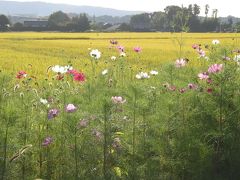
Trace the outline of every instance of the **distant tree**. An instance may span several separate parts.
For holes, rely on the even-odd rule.
[[[0,31],[7,31],[10,25],[10,22],[8,18],[6,18],[8,17],[4,15],[0,15]]]
[[[196,4],[194,4],[193,9],[193,14],[194,16],[198,16],[200,13],[200,6],[199,6]]]
[[[88,18],[86,14],[80,14],[79,16],[75,17],[72,18],[72,22],[74,25],[74,30],[77,31],[83,32],[90,29],[90,20],[89,22]]]
[[[160,31],[166,31],[167,25],[166,20],[167,22],[166,15],[164,12],[154,12],[152,16],[152,26],[155,30]]]
[[[205,6],[205,17],[207,18],[208,17],[209,9],[209,5],[207,3]]]
[[[151,29],[151,14],[145,13],[141,14],[132,16],[130,22],[130,26],[131,26],[133,30],[138,31],[150,31]]]
[[[213,9],[212,14],[212,18],[216,18],[215,19],[217,18],[218,10],[219,9]]]
[[[201,28],[202,32],[212,32],[217,31],[220,25],[218,18],[207,18],[209,19],[205,19],[201,25]]]
[[[63,11],[58,11],[54,13],[49,16],[48,23],[50,28],[55,28],[61,30],[58,28],[65,27],[70,21],[70,19],[67,14],[62,12]]]
[[[130,25],[126,23],[122,23],[119,27],[119,29],[118,27],[119,31],[126,31],[124,32],[128,31],[131,31],[131,29]]]
[[[18,22],[14,24],[12,29],[15,31],[22,31],[24,29],[24,25],[22,23]]]
[[[181,7],[177,6],[168,6],[164,9],[165,11],[167,23],[167,31],[180,31],[181,29],[181,16],[182,12],[180,11],[182,11]]]

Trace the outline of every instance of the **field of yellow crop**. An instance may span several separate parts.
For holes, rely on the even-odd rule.
[[[211,44],[212,39],[218,39],[227,46],[236,46],[240,34],[223,34],[215,33],[201,34],[197,33],[193,34],[187,33],[179,34],[181,33],[34,33],[28,32],[26,33],[4,33],[0,34],[0,68],[5,70],[16,71],[27,68],[31,65],[32,70],[35,74],[44,73],[49,66],[57,64],[63,65],[68,64],[69,60],[73,64],[81,69],[85,68],[89,63],[89,48],[94,49],[99,49],[102,53],[102,60],[99,64],[99,67],[107,66],[106,62],[108,62],[113,55],[118,56],[119,54],[117,50],[110,47],[109,39],[114,39],[118,41],[120,45],[124,46],[127,54],[127,60],[133,65],[137,63],[141,66],[148,67],[149,65],[156,66],[164,62],[171,62],[180,57],[196,57],[195,52],[191,49],[191,45],[195,43],[202,44]],[[143,50],[139,61],[135,60],[139,58],[132,50],[136,46],[140,46]]]

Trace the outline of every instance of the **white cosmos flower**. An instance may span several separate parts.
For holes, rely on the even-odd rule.
[[[43,103],[41,104],[48,106],[46,107],[50,107],[49,103],[48,105],[48,100],[46,99],[40,98],[40,103]]]
[[[143,72],[141,72],[137,74],[136,77],[138,79],[147,79],[151,77],[147,74],[149,73]]]
[[[158,71],[154,70],[153,70],[149,72],[151,73],[149,74],[154,75],[158,75]]]
[[[48,101],[45,99],[40,98],[40,102],[45,105],[48,104]]]
[[[235,55],[233,59],[234,61],[239,62],[240,60],[240,55]]]
[[[95,49],[93,49],[92,51],[91,49],[90,56],[93,57],[95,59],[99,59],[101,56],[101,52],[99,50]]]
[[[106,75],[108,73],[108,69],[106,69],[102,71],[102,75]]]
[[[68,65],[69,66],[64,66],[54,65],[56,66],[52,67],[52,71],[56,73],[59,73],[64,74],[68,71],[73,69],[73,67]]]
[[[116,56],[111,56],[111,60],[115,61],[116,60]]]
[[[221,43],[220,42],[220,41],[216,39],[212,41],[212,44],[216,45]]]
[[[125,52],[121,52],[119,56],[122,57],[126,57],[126,53]]]

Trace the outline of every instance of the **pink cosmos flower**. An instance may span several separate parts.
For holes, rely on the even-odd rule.
[[[75,112],[77,109],[77,107],[76,106],[72,104],[68,104],[65,108],[65,111],[69,113]]]
[[[83,128],[87,127],[88,123],[89,123],[88,120],[84,119],[80,120],[80,122],[78,124],[78,128],[81,129],[79,128]]]
[[[222,71],[223,65],[224,64],[215,64],[211,65],[208,69],[208,73],[217,73],[221,71]]]
[[[192,47],[194,49],[199,49],[199,45],[197,44],[193,44]]]
[[[17,75],[16,74],[16,78],[21,79],[27,77],[27,73],[24,71],[19,71]]]
[[[47,147],[48,146],[53,142],[53,138],[51,137],[46,137],[43,142],[42,145],[43,146]]]
[[[69,70],[67,73],[73,76],[75,76],[76,73],[77,75],[78,71],[73,69],[74,70]]]
[[[84,82],[85,80],[85,75],[82,73],[78,73],[74,74],[74,80],[80,82]]]
[[[194,89],[192,90],[197,89],[197,85],[190,83],[189,82],[188,87],[190,89]]]
[[[185,93],[186,91],[186,89],[184,88],[182,88],[180,89],[179,90],[180,93]]]
[[[117,46],[117,48],[120,52],[124,52],[124,46]]]
[[[114,96],[111,98],[113,103],[116,104],[122,104],[126,102],[125,98],[124,100],[123,97],[119,96]]]
[[[103,134],[99,131],[95,129],[92,131],[93,137],[94,135],[97,140],[101,140],[103,138]]]
[[[167,88],[171,91],[175,91],[176,90],[176,86],[172,85],[171,85]]]
[[[57,117],[58,113],[59,115],[59,110],[57,109],[50,109],[48,113],[48,119],[52,119],[56,117]]]
[[[175,62],[175,66],[178,68],[180,68],[186,66],[187,62],[185,59],[177,59]]]
[[[140,53],[142,50],[142,48],[140,47],[134,47],[133,50],[138,53]]]
[[[199,79],[203,80],[207,80],[209,77],[207,72],[202,72],[204,73],[199,73],[198,75]]]
[[[197,51],[200,56],[201,57],[205,57],[206,55],[205,51],[201,49],[198,49]]]

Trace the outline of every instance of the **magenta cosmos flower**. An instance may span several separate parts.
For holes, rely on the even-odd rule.
[[[140,53],[142,50],[142,48],[140,47],[134,47],[133,50],[138,53]]]
[[[42,145],[42,146],[46,146],[44,147],[48,146],[53,142],[53,138],[51,137],[46,137],[43,142]]]
[[[58,113],[59,115],[59,110],[57,109],[50,109],[48,113],[48,119],[52,119],[56,117],[57,117]]]
[[[207,72],[202,72],[204,73],[199,73],[198,75],[199,79],[204,80],[210,79],[209,78],[209,76]]]
[[[223,65],[224,64],[214,64],[212,65],[208,68],[208,72],[211,73],[217,73],[221,71],[222,71]]]
[[[74,112],[78,109],[77,108],[76,106],[72,104],[68,104],[65,108],[65,111],[69,113]]]
[[[17,75],[16,74],[16,78],[21,79],[27,77],[27,73],[24,71],[19,71]]]
[[[116,104],[122,104],[126,102],[125,98],[124,100],[123,97],[119,96],[114,96],[111,98],[113,103]]]
[[[84,82],[85,80],[85,75],[82,73],[76,73],[74,76],[74,80],[80,82]]]

